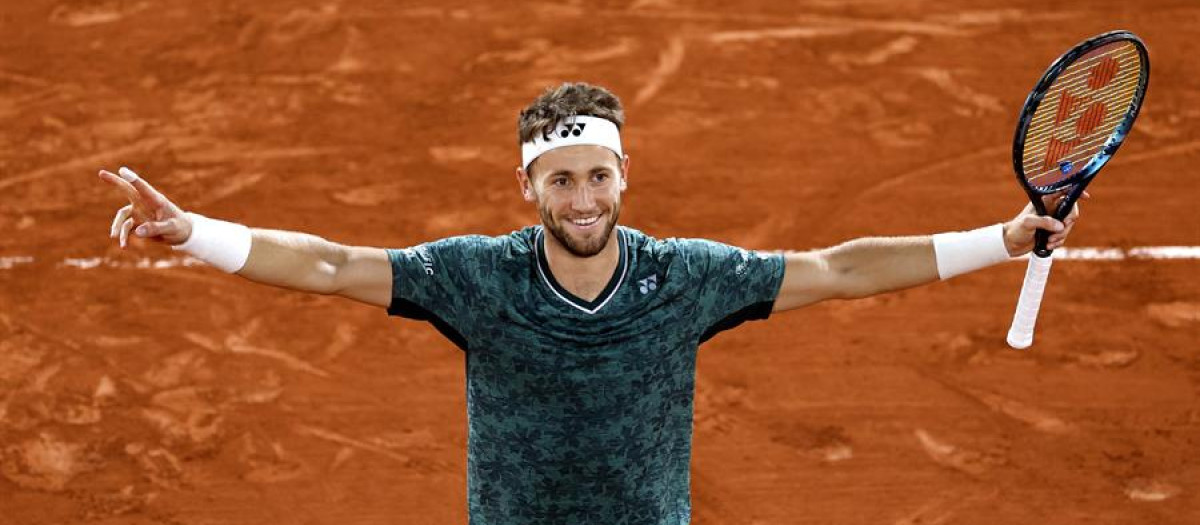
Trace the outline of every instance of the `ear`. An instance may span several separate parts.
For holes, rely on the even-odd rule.
[[[531,179],[525,170],[520,167],[516,167],[516,175],[524,200],[528,202],[535,202],[536,198],[531,185]]]
[[[626,190],[627,186],[627,179],[629,175],[630,162],[630,158],[627,154],[622,158],[621,165],[621,173],[622,173],[620,185],[620,190],[622,191]]]

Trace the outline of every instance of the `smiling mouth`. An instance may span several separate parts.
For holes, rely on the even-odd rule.
[[[575,219],[567,219],[571,224],[580,229],[587,229],[599,223],[603,213],[592,217]]]

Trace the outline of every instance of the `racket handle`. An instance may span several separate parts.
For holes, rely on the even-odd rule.
[[[1027,270],[1010,329],[1007,336],[1007,342],[1013,349],[1024,349],[1032,345],[1034,328],[1053,260],[1053,256],[1041,257],[1035,254],[1031,254]]]

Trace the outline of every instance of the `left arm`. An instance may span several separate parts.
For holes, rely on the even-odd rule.
[[[785,275],[772,311],[777,312],[794,309],[828,299],[848,299],[861,298],[920,285],[938,280],[939,276],[932,236],[912,236],[910,237],[860,238],[833,247],[805,252],[786,252],[785,257]],[[1078,205],[1062,223],[1050,217],[1037,215],[1030,204],[1021,213],[1003,225],[1005,248],[1011,257],[1029,252],[1033,246],[1034,233],[1040,228],[1052,231],[1047,248],[1056,249],[1063,244],[1078,217]]]

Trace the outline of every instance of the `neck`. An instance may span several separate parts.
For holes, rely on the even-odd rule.
[[[547,262],[556,280],[574,294],[582,298],[590,300],[595,298],[608,282],[619,264],[620,250],[618,243],[620,234],[615,227],[603,249],[598,253],[590,257],[579,257],[569,251],[552,235],[548,233],[542,235]]]

